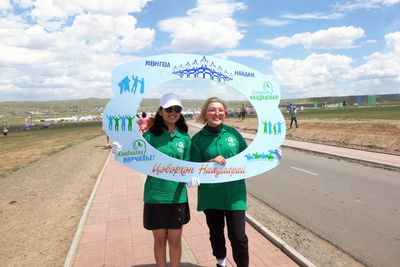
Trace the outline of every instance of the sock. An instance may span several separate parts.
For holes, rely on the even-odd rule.
[[[221,265],[222,266],[226,266],[226,263],[225,258],[223,259],[217,259],[217,264]]]

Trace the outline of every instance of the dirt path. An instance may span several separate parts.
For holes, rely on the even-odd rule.
[[[287,139],[296,140],[343,147],[400,155],[400,120],[361,120],[313,119],[299,119],[300,128],[287,129],[286,136]],[[258,125],[257,118],[246,118],[243,122],[236,119],[230,119],[226,120],[226,124],[230,125],[243,132],[256,133]],[[286,121],[286,126],[289,127],[289,121]]]
[[[69,249],[82,213],[98,176],[110,151],[103,149],[104,141],[104,136],[100,136],[37,161],[7,176],[0,179],[0,252],[1,266],[62,266]]]

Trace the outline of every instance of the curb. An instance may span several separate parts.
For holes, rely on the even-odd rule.
[[[253,228],[257,230],[259,232],[270,241],[283,252],[300,266],[305,267],[317,267],[314,264],[281,239],[261,224],[255,219],[246,213],[246,221],[253,226]]]
[[[352,162],[357,162],[367,164],[369,164],[369,166],[374,166],[392,170],[396,171],[400,171],[400,167],[388,164],[361,159],[349,157],[346,156],[333,154],[320,151],[310,150],[312,149],[301,148],[289,145],[286,145],[282,144],[281,147],[285,147],[293,149],[300,151],[312,152],[313,153],[320,154],[326,156],[333,157],[339,159],[343,159]]]
[[[64,263],[64,267],[71,267],[73,264],[82,234],[84,228],[89,214],[89,211],[92,205],[93,200],[103,176],[104,171],[107,165],[112,154],[111,150],[108,156],[98,177],[95,185],[92,191],[87,203],[83,212],[71,245]]]

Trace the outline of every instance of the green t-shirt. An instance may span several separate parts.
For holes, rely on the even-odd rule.
[[[174,203],[183,203],[188,202],[187,191],[185,183],[166,180],[157,177],[147,176],[144,189],[144,203],[157,203],[161,204]],[[171,157],[183,160],[190,160],[191,141],[188,133],[182,133],[177,129],[172,134],[165,130],[163,132],[161,136],[156,136],[149,132],[150,131],[145,132],[143,136],[146,140],[150,144],[159,151]]]
[[[239,132],[235,129],[229,126],[223,125],[220,133],[211,133],[204,128],[192,137],[192,142],[191,161],[198,162],[205,162],[220,155],[227,159],[236,155],[247,148],[247,144]],[[210,184],[201,184],[198,188],[198,205],[197,210],[201,211],[207,209],[232,210],[247,210],[246,200],[247,201],[245,180],[239,180],[230,182]]]

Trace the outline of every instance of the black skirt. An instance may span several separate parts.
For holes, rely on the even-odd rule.
[[[155,204],[145,203],[144,205],[143,222],[144,228],[148,230],[165,229],[181,229],[183,225],[188,223],[190,219],[190,212],[188,203],[159,204]]]

